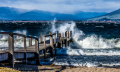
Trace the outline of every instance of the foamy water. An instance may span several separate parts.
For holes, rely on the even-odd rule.
[[[66,48],[57,49],[58,59],[56,59],[53,63],[56,65],[66,65],[71,66],[69,65],[78,66],[85,66],[89,67],[100,66],[111,66],[120,65],[119,58],[120,58],[119,54],[120,56],[120,49],[119,51],[120,43],[119,38],[115,39],[114,38],[110,39],[106,39],[102,37],[95,34],[90,35],[86,35],[82,30],[78,30],[76,27],[76,26],[75,22],[72,22],[71,20],[71,24],[67,23],[65,23],[55,30],[61,31],[59,32],[62,33],[66,31],[72,31],[73,33],[73,38],[75,42],[72,44],[70,44],[70,46]],[[63,56],[64,55],[66,56]]]

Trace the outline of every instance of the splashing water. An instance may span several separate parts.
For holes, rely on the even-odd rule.
[[[97,49],[101,48],[104,49],[111,48],[115,48],[115,45],[113,41],[111,39],[110,41],[101,37],[97,37],[99,36],[94,34],[89,36],[84,34],[85,33],[81,30],[78,30],[76,27],[76,26],[75,22],[71,21],[71,24],[67,23],[65,23],[59,26],[59,28],[55,29],[55,26],[52,27],[52,31],[54,32],[59,31],[60,33],[64,33],[66,31],[72,31],[73,35],[72,33],[74,41],[78,44],[83,48],[92,49]]]
[[[71,21],[71,24],[67,23],[65,23],[59,26],[56,30],[57,30],[61,33],[65,32],[66,31],[70,31],[70,29],[73,33],[72,35],[75,42],[72,44],[70,44],[70,46],[66,48],[57,49],[58,58],[53,62],[53,64],[58,65],[77,66],[84,66],[90,67],[99,66],[97,67],[111,66],[109,67],[120,65],[120,55],[119,57],[120,53],[120,50],[115,48],[120,47],[120,38],[114,39],[115,38],[111,39],[106,39],[102,37],[95,34],[90,35],[86,35],[82,30],[78,30],[76,26],[75,22]]]
[[[52,23],[52,31],[51,29],[52,33],[54,33],[56,32],[55,25],[56,19],[55,17]]]
[[[57,31],[60,31],[58,32],[62,33],[66,31],[72,31],[72,36],[74,41],[73,45],[72,42],[69,47],[65,48],[57,49],[58,59],[56,59],[53,63],[56,65],[70,65],[79,66],[78,63],[81,65],[83,64],[83,65],[89,66],[87,67],[102,65],[106,65],[110,66],[111,65],[120,65],[120,55],[119,57],[120,53],[120,50],[118,49],[120,46],[120,38],[113,39],[115,38],[110,39],[106,39],[101,36],[97,35],[98,34],[93,34],[89,35],[85,34],[82,30],[80,30],[76,27],[76,23],[72,21],[63,23],[58,25],[60,26],[58,27],[56,27],[56,19],[54,19],[54,22],[53,20],[52,25],[51,32],[54,33]],[[8,48],[7,38],[9,37],[2,35],[0,35],[0,47],[4,47],[3,48],[7,46]],[[23,47],[24,44],[21,43],[24,43],[22,38],[20,37],[15,37],[16,41],[15,42],[15,47]],[[16,33],[21,33],[25,35],[27,34],[27,31],[25,30],[21,31],[13,31]],[[61,55],[64,54],[63,56],[58,56]],[[87,65],[86,64],[87,62]]]
[[[68,22],[61,24],[57,29],[56,27],[56,31],[60,31],[58,32],[62,33],[66,31],[71,31],[73,32],[72,36],[73,34],[73,38],[75,42],[75,44],[71,44],[69,45],[71,46],[66,49],[63,48],[63,49],[58,50],[58,54],[62,54],[75,55],[111,55],[109,56],[116,55],[120,55],[119,51],[115,49],[114,48],[118,47],[116,48],[120,47],[120,39],[113,39],[115,38],[111,39],[106,39],[102,37],[95,34],[90,35],[86,35],[82,30],[78,30],[76,27],[76,26],[75,22],[71,21],[70,25],[69,22]]]

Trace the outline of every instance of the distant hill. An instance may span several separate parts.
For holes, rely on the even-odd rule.
[[[99,16],[107,14],[106,12],[89,12],[77,11],[74,15],[77,17],[86,18],[90,18]]]
[[[43,11],[39,10],[35,10],[33,11],[27,12],[19,15],[15,17],[18,19],[23,20],[53,20],[55,18],[59,20],[73,20],[77,19],[74,15],[68,14],[64,14],[53,12]]]
[[[8,20],[13,18],[18,15],[22,13],[27,12],[27,10],[14,8],[8,7],[0,7],[0,19],[8,19]]]
[[[95,17],[88,20],[120,20],[120,9],[119,9],[117,10],[116,10],[107,14],[97,17]]]
[[[55,18],[58,20],[76,20],[87,19],[93,17],[100,16],[106,14],[105,12],[100,13],[96,12],[86,12],[78,11],[73,14],[66,14],[54,12],[45,11],[39,10],[35,10],[29,11],[24,9],[20,9],[8,7],[0,7],[0,19],[7,20],[53,20]]]

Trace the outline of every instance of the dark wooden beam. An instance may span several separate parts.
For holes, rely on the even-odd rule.
[[[39,50],[39,39],[37,37],[35,40],[35,45],[36,57],[35,55],[36,59],[36,64],[39,65],[40,63]]]
[[[9,64],[13,69],[14,67],[14,37],[12,33],[8,35],[8,40],[9,38],[8,42],[9,46],[9,55],[8,56]]]

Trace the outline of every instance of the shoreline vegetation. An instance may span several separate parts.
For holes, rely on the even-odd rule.
[[[111,68],[97,67],[78,67],[70,66],[72,67],[66,66],[57,66],[52,64],[50,65],[41,65],[43,66],[37,65],[33,65],[19,64],[15,64],[15,68],[10,68],[10,67],[5,65],[2,67],[0,67],[0,72],[22,72],[24,71],[27,72],[25,71],[32,72],[30,71],[35,72],[37,71],[38,72],[120,72],[120,67],[115,68]]]

